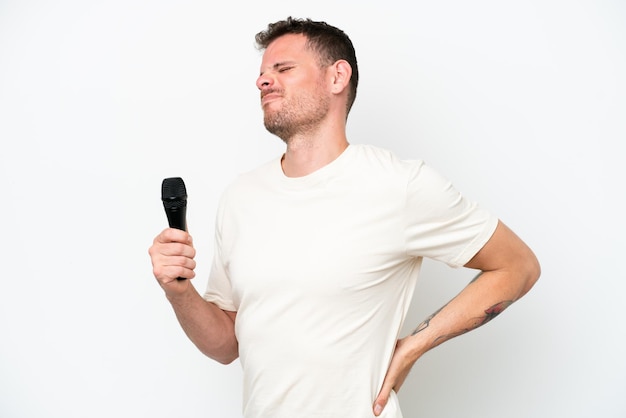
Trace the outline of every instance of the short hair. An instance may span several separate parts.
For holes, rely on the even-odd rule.
[[[355,49],[347,34],[341,30],[322,21],[314,21],[310,19],[301,19],[289,17],[287,19],[268,24],[267,29],[256,34],[256,45],[259,50],[265,50],[275,39],[288,34],[303,34],[307,39],[306,45],[318,54],[320,65],[325,66],[331,65],[339,60],[345,60],[350,64],[352,71],[347,106],[348,114],[356,97],[359,75]]]

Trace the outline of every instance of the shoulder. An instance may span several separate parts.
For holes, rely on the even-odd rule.
[[[394,152],[388,149],[372,145],[361,144],[351,145],[354,156],[354,161],[369,170],[376,170],[381,172],[385,172],[409,175],[419,169],[424,165],[424,161],[419,159],[402,159]]]
[[[360,167],[359,172],[372,184],[379,184],[385,187],[392,187],[405,194],[408,200],[413,200],[425,204],[431,204],[434,208],[446,207],[460,198],[460,193],[455,188],[450,179],[441,173],[421,159],[407,159],[401,158],[391,150],[369,145],[356,145],[354,151],[354,159]]]

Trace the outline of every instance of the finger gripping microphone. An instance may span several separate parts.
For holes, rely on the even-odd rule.
[[[181,177],[174,177],[172,178],[165,178],[162,183],[162,200],[169,224],[170,227],[186,231],[186,216],[187,194],[184,182]],[[178,277],[177,280],[186,280],[182,277]]]
[[[186,216],[187,194],[185,185],[183,179],[179,177],[174,177],[170,178],[165,178],[162,183],[162,200],[169,224],[170,227],[186,231]]]

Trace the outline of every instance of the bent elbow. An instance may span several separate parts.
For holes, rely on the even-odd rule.
[[[212,358],[221,364],[226,365],[230,364],[238,358],[238,353],[233,353],[235,354],[231,354],[218,357],[214,357]]]
[[[229,344],[225,344],[218,348],[213,346],[211,349],[207,349],[201,350],[206,356],[216,361],[221,364],[226,365],[230,364],[234,361],[239,357],[238,346],[236,342]]]
[[[526,279],[524,288],[522,294],[527,293],[536,283],[541,275],[541,267],[539,262],[536,256],[533,254],[529,258],[525,264],[525,275]]]

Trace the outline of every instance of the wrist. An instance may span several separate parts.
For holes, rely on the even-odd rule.
[[[422,335],[416,334],[412,334],[398,341],[397,350],[401,347],[404,352],[407,359],[412,362],[416,361],[431,348],[427,342],[428,340]]]
[[[167,299],[172,305],[177,306],[182,306],[187,304],[194,298],[194,292],[197,296],[197,293],[194,287],[190,284],[189,280],[183,280],[179,281],[176,281],[163,285],[163,289]]]

